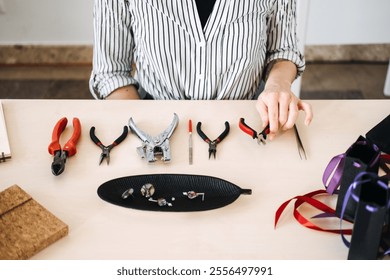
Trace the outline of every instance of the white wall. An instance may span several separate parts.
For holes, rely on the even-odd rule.
[[[0,44],[4,45],[11,44],[50,44],[59,45],[92,44],[93,37],[92,20],[92,14],[93,0],[0,0],[0,8],[4,6],[5,14],[0,14]],[[309,15],[307,21],[306,45],[347,44],[390,43],[390,0],[309,0]]]
[[[310,0],[306,41],[306,45],[349,44],[390,43],[390,0]]]
[[[0,44],[4,45],[9,44],[52,44],[57,45],[92,44],[93,40],[92,14],[93,4],[93,0],[0,0],[4,3],[5,13],[0,14]]]

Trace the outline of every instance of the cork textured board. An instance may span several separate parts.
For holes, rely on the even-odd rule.
[[[0,259],[7,260],[18,260],[28,259],[35,254],[68,234],[68,226],[42,206],[20,187],[15,184],[0,193]]]

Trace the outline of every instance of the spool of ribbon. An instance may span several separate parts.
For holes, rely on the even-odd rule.
[[[364,156],[357,155],[358,151],[362,149],[367,150],[372,149],[374,155],[369,158],[366,163],[369,169],[371,169],[378,164],[380,157],[380,152],[378,148],[375,144],[370,144],[364,137],[360,136],[347,150],[346,152],[335,156],[332,158],[326,167],[323,174],[322,181],[326,189],[329,194],[334,194],[340,186],[343,173],[345,166],[345,161],[347,156],[351,156],[359,158]],[[367,154],[366,150],[365,152],[363,153]]]

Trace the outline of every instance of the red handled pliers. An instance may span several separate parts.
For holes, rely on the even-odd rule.
[[[52,165],[51,166],[52,173],[56,176],[60,175],[64,171],[65,167],[66,159],[76,154],[77,150],[76,145],[79,139],[81,132],[81,126],[79,118],[73,118],[73,133],[70,139],[66,143],[62,149],[59,140],[62,133],[65,129],[68,121],[66,117],[62,117],[56,124],[53,130],[52,137],[52,141],[48,147],[48,152],[54,156]]]
[[[221,142],[228,134],[230,130],[230,127],[229,122],[226,121],[225,124],[225,129],[215,140],[211,141],[205,134],[201,129],[201,122],[198,122],[197,127],[197,131],[199,135],[205,142],[209,144],[209,160],[212,154],[216,159],[216,150],[217,144]]]
[[[268,124],[258,135],[257,131],[256,131],[247,125],[244,118],[240,118],[239,123],[239,128],[244,132],[250,135],[253,139],[257,139],[258,144],[262,144],[265,145],[266,143],[267,136],[270,132],[270,129]]]

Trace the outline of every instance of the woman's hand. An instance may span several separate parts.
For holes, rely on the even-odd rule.
[[[312,120],[313,116],[311,105],[299,99],[291,90],[291,84],[295,77],[296,73],[296,68],[294,64],[288,61],[276,62],[272,68],[268,78],[263,92],[259,96],[256,106],[261,118],[264,128],[269,124],[270,130],[269,138],[272,140],[277,134],[280,129],[286,130],[293,127],[297,119],[300,110],[304,111],[305,115],[305,124],[309,125]]]

